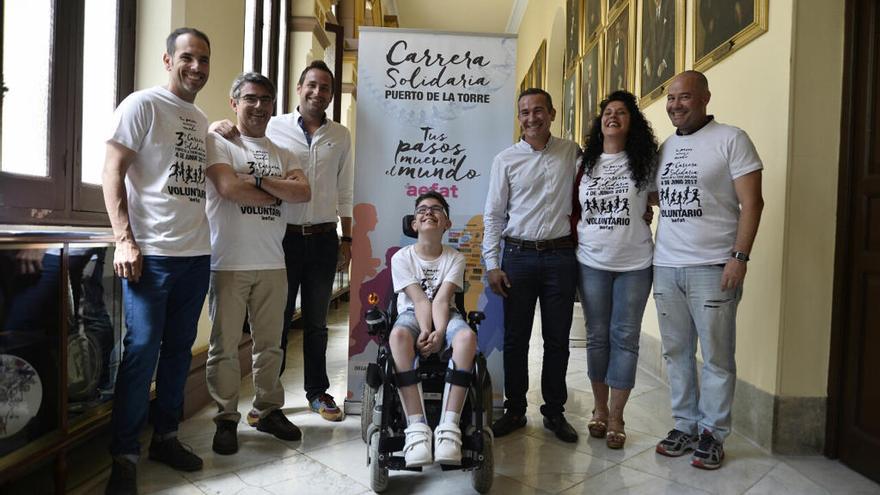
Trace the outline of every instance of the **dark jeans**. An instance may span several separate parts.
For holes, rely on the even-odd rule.
[[[527,408],[526,395],[529,383],[528,374],[528,353],[536,303],[540,301],[542,334],[544,345],[541,384],[544,403],[540,410],[546,417],[562,414],[567,399],[566,376],[569,353],[569,341],[577,276],[577,263],[573,249],[533,250],[508,245],[504,248],[502,267],[511,284],[504,302],[505,335],[504,339],[505,409],[515,414],[524,414]]]
[[[123,280],[126,328],[123,359],[117,376],[112,421],[111,454],[116,455],[137,455],[140,451],[138,436],[148,416],[150,382],[156,370],[156,399],[153,405],[152,418],[155,433],[159,435],[176,431],[183,411],[184,389],[190,366],[192,346],[197,332],[197,325],[208,288],[210,271],[210,255],[191,257],[144,256],[142,276],[136,284]]]
[[[301,310],[304,328],[303,343],[304,389],[309,400],[325,392],[330,387],[326,369],[326,353],[328,338],[326,322],[338,258],[339,241],[336,232],[327,232],[308,235],[297,233],[288,233],[283,240],[288,286],[288,297],[284,317],[281,345],[284,354],[281,371],[285,370],[289,326],[294,313],[297,295],[301,287]]]

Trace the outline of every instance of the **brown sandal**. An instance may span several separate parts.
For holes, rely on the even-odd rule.
[[[609,419],[608,423],[608,427],[606,435],[606,444],[609,449],[619,449],[623,448],[626,441],[626,434],[624,430],[624,422],[622,419],[618,420],[613,420]]]
[[[598,438],[605,438],[607,431],[607,425],[606,420],[600,419],[595,416],[595,410],[592,411],[593,415],[591,419],[588,424],[588,430],[591,437]]]

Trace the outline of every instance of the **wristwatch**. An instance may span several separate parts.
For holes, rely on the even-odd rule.
[[[739,251],[735,251],[731,253],[731,257],[741,262],[747,262],[751,259],[747,253]]]
[[[340,239],[341,242],[345,242],[352,243],[352,238],[349,236],[341,236]]]
[[[258,189],[262,190],[261,184],[262,182],[262,177],[260,176],[255,176],[255,187]]]

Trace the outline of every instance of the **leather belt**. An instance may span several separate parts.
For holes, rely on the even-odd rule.
[[[298,224],[287,224],[287,233],[294,233],[304,235],[310,235],[319,233],[336,232],[338,226],[333,222],[326,222],[328,223],[296,225]]]
[[[509,245],[516,246],[525,249],[541,251],[545,250],[564,249],[574,248],[575,244],[571,237],[567,236],[554,239],[532,241],[509,237],[504,237],[505,243]]]

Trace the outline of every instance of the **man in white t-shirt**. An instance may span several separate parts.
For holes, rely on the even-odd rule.
[[[282,353],[278,347],[287,292],[282,240],[286,229],[283,212],[287,203],[309,201],[310,188],[295,155],[274,145],[264,134],[273,111],[276,92],[271,80],[257,73],[249,72],[239,75],[233,82],[230,93],[230,103],[236,114],[239,135],[228,140],[214,133],[208,133],[207,210],[211,233],[212,254],[209,311],[213,322],[206,368],[208,389],[218,408],[214,418],[216,426],[212,449],[219,454],[229,455],[238,451],[237,427],[240,417],[238,403],[241,374],[239,365],[238,348],[246,313],[250,324],[254,391],[253,410],[256,429],[292,442],[301,438],[301,431],[283,414],[284,392],[280,379]]]
[[[191,471],[202,469],[202,460],[179,442],[176,436],[197,325],[208,287],[210,264],[210,234],[205,212],[206,115],[192,103],[209,78],[210,44],[206,34],[191,28],[180,28],[168,35],[163,62],[169,74],[168,84],[132,93],[117,107],[107,147],[103,176],[104,199],[116,241],[113,270],[123,279],[126,326],[123,357],[117,376],[111,425],[113,465],[106,491],[112,494],[136,494],[136,465],[140,451],[138,437],[149,415],[151,379],[156,371],[156,395],[150,416],[154,429],[148,457],[180,470]]]
[[[761,188],[762,163],[747,133],[735,127],[718,123],[706,110],[711,95],[704,74],[687,70],[675,77],[668,91],[666,111],[677,131],[661,145],[656,183],[659,197],[660,213],[654,256],[654,295],[669,378],[674,428],[655,448],[659,454],[676,457],[694,449],[690,464],[698,468],[713,469],[720,467],[724,456],[723,442],[730,432],[732,403],[736,376],[735,352],[736,310],[741,297],[749,254],[758,229],[763,203]],[[698,340],[704,363],[698,380],[695,356]]]
[[[330,384],[326,366],[326,352],[328,340],[327,316],[337,270],[346,271],[350,259],[353,186],[353,165],[350,134],[347,128],[327,118],[326,111],[333,98],[334,75],[323,61],[315,60],[302,71],[296,88],[299,104],[294,112],[272,118],[265,134],[279,146],[297,154],[312,190],[312,198],[309,202],[287,207],[287,232],[283,242],[288,280],[288,300],[285,310],[280,345],[285,357],[282,361],[282,373],[286,359],[288,331],[299,293],[303,332],[303,383],[310,409],[329,421],[342,421],[344,414],[328,391]],[[238,133],[228,120],[211,125],[223,137],[230,137]],[[337,235],[337,222],[341,230],[341,237]]]
[[[445,231],[451,227],[448,202],[439,193],[431,191],[416,198],[413,228],[418,234],[418,242],[401,249],[392,256],[391,266],[394,291],[399,295],[397,300],[398,314],[389,337],[389,344],[393,358],[397,384],[407,424],[403,451],[407,468],[430,464],[434,459],[441,464],[461,465],[461,433],[459,422],[467,391],[467,384],[470,379],[477,347],[476,333],[471,329],[455,306],[454,293],[463,291],[465,259],[461,253],[441,242]],[[425,356],[439,352],[445,345],[453,347],[442,404],[442,415],[434,433],[433,457],[431,443],[432,432],[427,423],[418,372],[412,368],[416,351]]]

